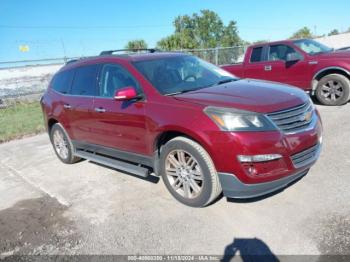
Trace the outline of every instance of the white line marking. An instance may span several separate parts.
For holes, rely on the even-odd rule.
[[[49,195],[51,198],[55,198],[59,203],[67,207],[69,207],[71,204],[61,196],[59,195],[57,195],[51,192],[41,185],[36,184],[26,177],[22,175],[20,171],[2,162],[1,163],[2,165],[10,171],[11,171],[12,174],[17,176],[32,186],[45,194]]]

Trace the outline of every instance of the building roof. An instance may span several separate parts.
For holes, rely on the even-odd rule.
[[[322,37],[320,38],[316,38],[315,40],[323,44],[332,48],[337,49],[344,47],[350,46],[350,32],[348,33],[344,33],[336,35]]]

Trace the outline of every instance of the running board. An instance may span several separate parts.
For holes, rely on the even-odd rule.
[[[123,171],[137,175],[137,176],[146,177],[149,175],[149,169],[132,164],[131,164],[118,160],[99,155],[81,150],[77,150],[74,155],[82,158],[93,162],[94,162],[107,166]]]

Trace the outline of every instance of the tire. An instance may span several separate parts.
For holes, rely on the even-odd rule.
[[[165,185],[174,198],[185,205],[193,207],[203,207],[208,205],[216,199],[222,191],[221,187],[215,167],[209,155],[201,145],[190,139],[183,137],[177,137],[167,142],[161,149],[160,158],[160,172]]]
[[[342,105],[348,102],[349,98],[350,82],[348,78],[342,75],[338,74],[331,74],[321,78],[317,86],[316,92],[316,96],[318,100],[321,104],[326,105],[335,106]]]
[[[57,123],[52,126],[52,127],[50,131],[50,139],[55,152],[57,156],[62,162],[67,164],[71,164],[75,163],[81,159],[73,155],[75,150],[73,145],[67,133],[61,124]]]

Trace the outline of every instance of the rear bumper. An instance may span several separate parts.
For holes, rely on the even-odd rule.
[[[224,196],[230,198],[237,198],[239,199],[252,198],[265,195],[269,193],[273,192],[288,186],[290,184],[296,180],[306,175],[309,169],[306,169],[295,174],[276,180],[269,182],[254,184],[246,184],[240,181],[235,175],[226,173],[218,173],[220,182],[222,187]]]

